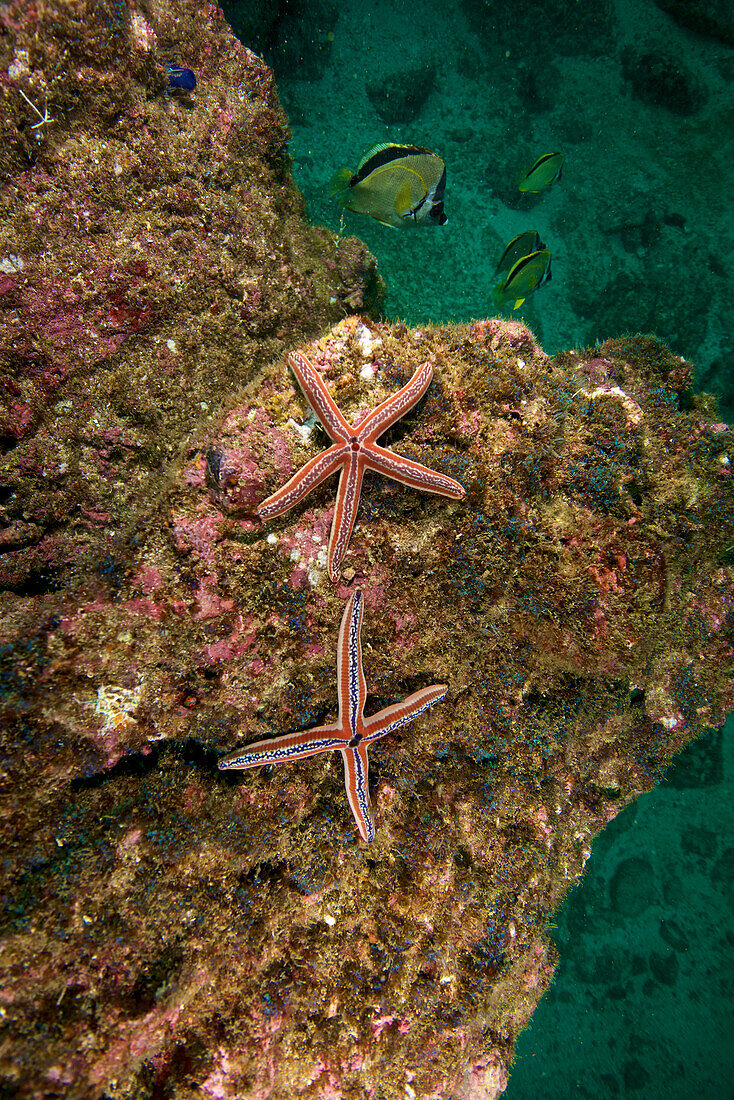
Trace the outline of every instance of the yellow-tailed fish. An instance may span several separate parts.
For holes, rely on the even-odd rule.
[[[531,167],[521,175],[518,189],[522,192],[539,192],[561,178],[562,167],[566,156],[559,152],[545,154],[539,157]]]
[[[504,281],[497,286],[494,292],[495,301],[499,305],[503,305],[508,301],[514,299],[513,309],[518,309],[527,296],[545,283],[551,280],[551,251],[544,249],[532,253],[520,259],[513,265]]]
[[[530,230],[522,233],[513,238],[507,245],[495,269],[495,275],[505,271],[509,271],[518,260],[534,252],[546,249],[542,242],[540,236],[536,230]]]
[[[337,171],[331,181],[331,194],[338,197],[342,205],[350,210],[366,214],[383,224],[395,227],[414,225],[444,225],[447,221],[443,203],[446,181],[446,170],[444,162],[430,150],[419,146],[384,143],[375,146],[366,153],[354,174],[346,168]]]

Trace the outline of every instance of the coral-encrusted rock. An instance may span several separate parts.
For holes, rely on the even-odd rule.
[[[59,2],[53,5],[6,4],[0,14],[0,140],[3,162],[0,229],[0,448],[9,452],[2,468],[6,523],[32,523],[39,535],[0,560],[0,582],[21,592],[39,592],[64,583],[72,563],[94,569],[113,528],[120,547],[129,539],[135,516],[159,490],[161,465],[173,455],[184,433],[257,369],[304,333],[314,333],[355,308],[370,310],[380,299],[380,282],[365,246],[304,224],[303,203],[289,173],[287,122],[278,102],[271,73],[259,58],[233,38],[217,6],[196,1],[145,4]],[[192,94],[166,92],[166,66],[171,60],[193,66],[199,81]]]
[[[5,169],[0,290],[4,305],[5,454],[0,545],[0,721],[5,785],[0,820],[3,867],[0,961],[4,1035],[0,1079],[7,1094],[30,1098],[208,1097],[213,1100],[347,1097],[490,1100],[505,1088],[514,1042],[549,982],[556,962],[548,918],[583,870],[593,837],[624,805],[655,784],[673,755],[732,709],[733,518],[730,434],[708,399],[690,393],[690,366],[649,338],[630,338],[549,359],[523,324],[493,320],[420,332],[369,317],[379,284],[363,246],[304,226],[284,154],[286,131],[267,68],[230,36],[216,7],[196,3],[4,5],[1,45]],[[293,345],[307,353],[351,423],[395,391],[423,361],[435,366],[431,389],[382,442],[464,483],[468,498],[458,503],[369,477],[339,585],[324,573],[335,486],[326,482],[291,512],[264,526],[256,506],[325,443],[284,361]],[[364,660],[374,711],[429,683],[449,684],[441,704],[373,747],[371,785],[378,831],[371,846],[359,842],[344,792],[341,762],[324,756],[238,777],[216,771],[218,754],[248,740],[329,721],[336,711],[335,648],[345,598],[357,585],[365,592]],[[194,94],[165,97],[165,61],[191,65],[200,81]]]
[[[3,645],[7,774],[13,791],[4,812],[5,888],[3,980],[7,1044],[3,1071],[11,1089],[27,1097],[148,1095],[162,1088],[172,1097],[405,1097],[497,1097],[506,1085],[514,1041],[553,975],[556,957],[546,926],[553,911],[583,870],[594,835],[640,792],[653,786],[680,747],[722,720],[732,705],[733,515],[729,431],[689,389],[690,366],[649,338],[631,338],[550,359],[521,324],[496,320],[422,332],[354,317],[304,348],[350,422],[398,389],[420,362],[432,361],[436,375],[424,400],[383,442],[465,484],[467,501],[446,501],[376,478],[367,480],[341,584],[331,585],[323,568],[335,487],[327,482],[289,514],[263,526],[256,505],[325,441],[281,357],[227,397],[210,424],[184,437],[156,506],[106,572],[67,592],[6,600]],[[336,710],[334,654],[344,599],[357,585],[365,592],[364,654],[373,710],[434,681],[449,684],[448,697],[420,720],[373,747],[371,787],[378,829],[374,844],[360,843],[345,799],[341,763],[324,756],[240,777],[216,772],[216,755],[247,740],[328,720]],[[37,533],[29,523],[13,537],[32,541]]]

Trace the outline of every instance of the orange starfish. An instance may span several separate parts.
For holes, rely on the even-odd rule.
[[[456,481],[377,444],[376,440],[419,401],[430,385],[433,369],[430,363],[421,364],[406,385],[368,414],[359,425],[349,425],[331,396],[322,378],[305,357],[298,352],[291,352],[288,359],[304,394],[333,443],[328,449],[310,460],[283,486],[260,504],[256,513],[263,519],[269,519],[292,508],[325,479],[341,469],[326,565],[332,582],[338,581],[342,562],[347,549],[356,518],[364,472],[370,470],[414,488],[459,500],[466,495],[463,487]]]
[[[362,665],[361,632],[363,613],[363,598],[361,590],[356,590],[346,604],[342,619],[337,649],[337,685],[339,714],[336,722],[300,732],[283,734],[245,746],[220,760],[218,766],[220,770],[241,770],[305,758],[337,749],[342,752],[347,797],[362,839],[368,843],[374,839],[375,830],[368,784],[368,748],[372,743],[412,721],[444,697],[448,685],[438,684],[422,688],[401,701],[388,706],[366,719],[363,714],[367,694],[367,687]]]

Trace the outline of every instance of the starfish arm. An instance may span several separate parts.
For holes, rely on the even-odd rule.
[[[364,743],[368,744],[390,733],[412,721],[444,697],[448,689],[447,685],[433,685],[415,692],[402,701],[389,706],[363,721]]]
[[[360,443],[373,442],[417,403],[425,393],[431,382],[433,371],[432,365],[428,361],[416,370],[407,384],[395,394],[385,400],[364,419],[357,429],[357,437]]]
[[[367,692],[366,682],[362,668],[361,631],[363,612],[363,595],[361,590],[356,590],[347,602],[342,619],[337,648],[337,682],[339,706],[339,720],[345,731],[345,736],[354,737],[361,719]]]
[[[420,490],[434,493],[454,499],[464,499],[466,492],[462,485],[453,479],[412,460],[399,455],[386,448],[373,444],[365,452],[365,467],[391,479]]]
[[[349,544],[355,521],[360,498],[364,466],[364,461],[357,453],[350,450],[345,460],[338,487],[327,555],[327,568],[330,579],[335,583],[339,580],[341,565]]]
[[[345,446],[335,445],[310,460],[300,469],[278,490],[259,504],[257,514],[263,519],[267,520],[287,511],[298,503],[311,491],[339,469],[351,452]]]
[[[345,786],[348,800],[362,839],[369,844],[374,839],[375,830],[368,785],[368,758],[366,745],[361,744],[356,747],[341,748],[345,773]]]
[[[288,356],[289,363],[306,398],[332,441],[336,443],[341,443],[352,434],[352,430],[331,396],[322,378],[306,358],[299,352],[291,352]]]
[[[239,749],[220,760],[217,765],[220,770],[243,770],[264,765],[306,758],[322,752],[344,747],[346,739],[343,734],[340,725],[338,723],[317,727],[306,731],[282,735],[257,742]]]

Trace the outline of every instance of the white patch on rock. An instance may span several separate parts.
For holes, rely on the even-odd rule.
[[[130,33],[131,37],[143,50],[147,51],[153,49],[157,43],[157,37],[152,27],[142,15],[138,13],[134,13],[131,17],[130,22]]]
[[[590,393],[585,394],[591,400],[607,396],[620,400],[624,407],[629,420],[634,424],[638,424],[643,418],[644,414],[640,406],[627,394],[619,387],[615,385],[603,384]]]
[[[309,420],[303,424],[299,424],[291,418],[287,422],[288,426],[297,432],[305,444],[310,440],[314,425],[314,420]]]
[[[360,322],[355,331],[355,341],[364,359],[365,358],[370,358],[374,349],[382,346],[382,338],[375,336],[367,326]]]
[[[24,265],[23,258],[18,255],[11,254],[1,260],[0,261],[0,272],[7,274],[13,274],[24,269]]]

